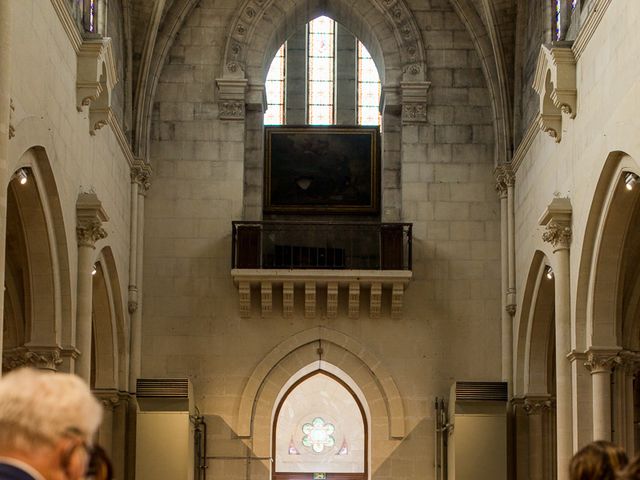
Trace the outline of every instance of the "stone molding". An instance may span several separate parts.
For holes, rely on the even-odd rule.
[[[9,112],[8,139],[12,139],[15,135],[14,114],[15,116],[15,106],[13,100],[13,98],[10,98]]]
[[[218,105],[219,109],[219,118],[222,120],[244,120],[246,113],[246,105],[248,86],[248,80],[243,78],[237,79],[229,79],[221,78],[216,80]]]
[[[563,114],[572,119],[576,117],[577,101],[576,70],[576,59],[569,42],[560,42],[549,45],[542,45],[538,56],[536,72],[533,87],[539,97],[539,112],[538,123],[540,130],[550,135],[557,143],[561,141],[562,136]]]
[[[402,106],[402,121],[405,124],[420,123],[427,123],[427,95],[431,83],[424,81],[403,81],[400,86]]]
[[[572,47],[577,61],[580,58],[600,24],[612,0],[595,0],[590,13],[587,19],[581,27],[575,40]]]
[[[69,11],[66,0],[50,0],[63,28],[69,39],[76,53],[80,50],[82,43],[82,36],[74,19]]]
[[[421,32],[411,11],[404,0],[372,0],[373,7],[386,17],[393,32],[397,43],[403,69],[403,79],[411,81],[424,79],[426,74],[425,53]],[[247,69],[247,57],[259,23],[268,13],[269,8],[279,8],[278,2],[274,0],[245,0],[238,8],[230,30],[225,48],[223,66],[223,77],[240,79],[245,77]]]
[[[555,251],[561,249],[569,249],[572,236],[571,222],[572,208],[569,198],[556,197],[551,202],[539,220],[539,225],[544,226],[545,230],[542,235],[543,241],[552,245]]]
[[[338,298],[340,289],[346,290],[347,300],[347,317],[354,319],[360,318],[360,297],[363,289],[370,289],[370,309],[369,314],[371,318],[378,318],[383,310],[384,289],[391,290],[389,309],[392,318],[399,318],[402,314],[405,289],[412,277],[412,271],[373,271],[357,270],[347,271],[317,270],[235,269],[230,273],[239,291],[239,309],[241,318],[250,318],[252,309],[251,287],[261,288],[261,310],[263,314],[272,315],[273,295],[274,287],[282,285],[283,305],[282,316],[289,319],[294,313],[295,288],[302,288],[304,295],[304,318],[315,318],[319,312],[318,300],[323,296],[318,294],[318,288],[326,288],[326,318],[335,318],[338,313]],[[270,294],[265,298],[266,284],[271,285]]]
[[[85,38],[77,54],[77,76],[76,80],[77,96],[77,109],[80,113],[87,106],[89,111],[90,134],[95,135],[96,131],[110,123],[115,122],[111,108],[111,93],[118,80],[115,59],[113,52],[111,37]]]
[[[63,364],[62,353],[62,349],[57,346],[23,346],[3,351],[2,359],[2,366],[4,371],[8,371],[22,367],[30,367],[47,370],[57,371],[59,365]]]
[[[587,357],[584,366],[589,370],[591,374],[604,373],[610,373],[615,366],[621,364],[622,360],[619,354],[620,350],[618,349],[597,349],[593,347],[586,352]]]
[[[102,226],[103,222],[107,222],[109,219],[102,206],[102,204],[95,193],[80,193],[76,204],[77,216],[76,232],[79,247],[86,247],[95,248],[95,243],[99,240],[106,238],[108,234]]]

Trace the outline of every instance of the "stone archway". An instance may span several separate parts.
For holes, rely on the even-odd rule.
[[[8,184],[11,214],[20,221],[21,229],[22,247],[16,254],[24,258],[12,258],[8,260],[9,269],[5,275],[11,286],[8,292],[14,314],[21,317],[21,333],[19,341],[10,352],[5,352],[11,366],[29,364],[45,368],[70,370],[70,363],[66,363],[75,353],[71,350],[65,350],[61,345],[73,345],[72,336],[70,286],[67,242],[56,184],[46,152],[40,147],[31,147],[24,152],[16,164],[16,173],[22,169],[27,175],[26,184],[20,184],[14,175]],[[7,248],[10,254],[17,233],[11,227],[8,231]],[[21,288],[16,284],[18,275],[21,279]]]
[[[368,405],[368,416],[371,427],[371,473],[375,471],[384,461],[386,456],[405,435],[405,422],[403,402],[394,380],[377,358],[361,344],[351,337],[331,329],[317,327],[299,333],[283,342],[268,354],[256,368],[246,384],[241,398],[236,431],[239,436],[245,438],[257,458],[269,458],[272,440],[271,427],[274,410],[288,387],[301,377],[315,370],[321,370],[339,376],[357,392],[361,391],[363,404]],[[264,460],[265,471],[270,471],[271,465]]]

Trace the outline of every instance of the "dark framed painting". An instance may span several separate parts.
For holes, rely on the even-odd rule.
[[[380,182],[380,151],[378,127],[347,127],[280,126],[265,128],[265,156],[264,213],[363,214],[377,214],[379,210]]]

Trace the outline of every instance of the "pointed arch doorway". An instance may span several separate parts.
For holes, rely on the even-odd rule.
[[[368,426],[364,408],[358,397],[350,386],[338,377],[324,370],[317,370],[304,376],[294,383],[285,393],[276,408],[273,425],[272,454],[274,461],[272,480],[366,480],[368,476]]]

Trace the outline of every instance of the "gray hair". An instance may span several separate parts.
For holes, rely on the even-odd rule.
[[[27,450],[55,443],[58,438],[67,434],[80,435],[90,442],[102,421],[102,408],[84,381],[75,375],[23,368],[11,372],[0,379],[0,450]]]

